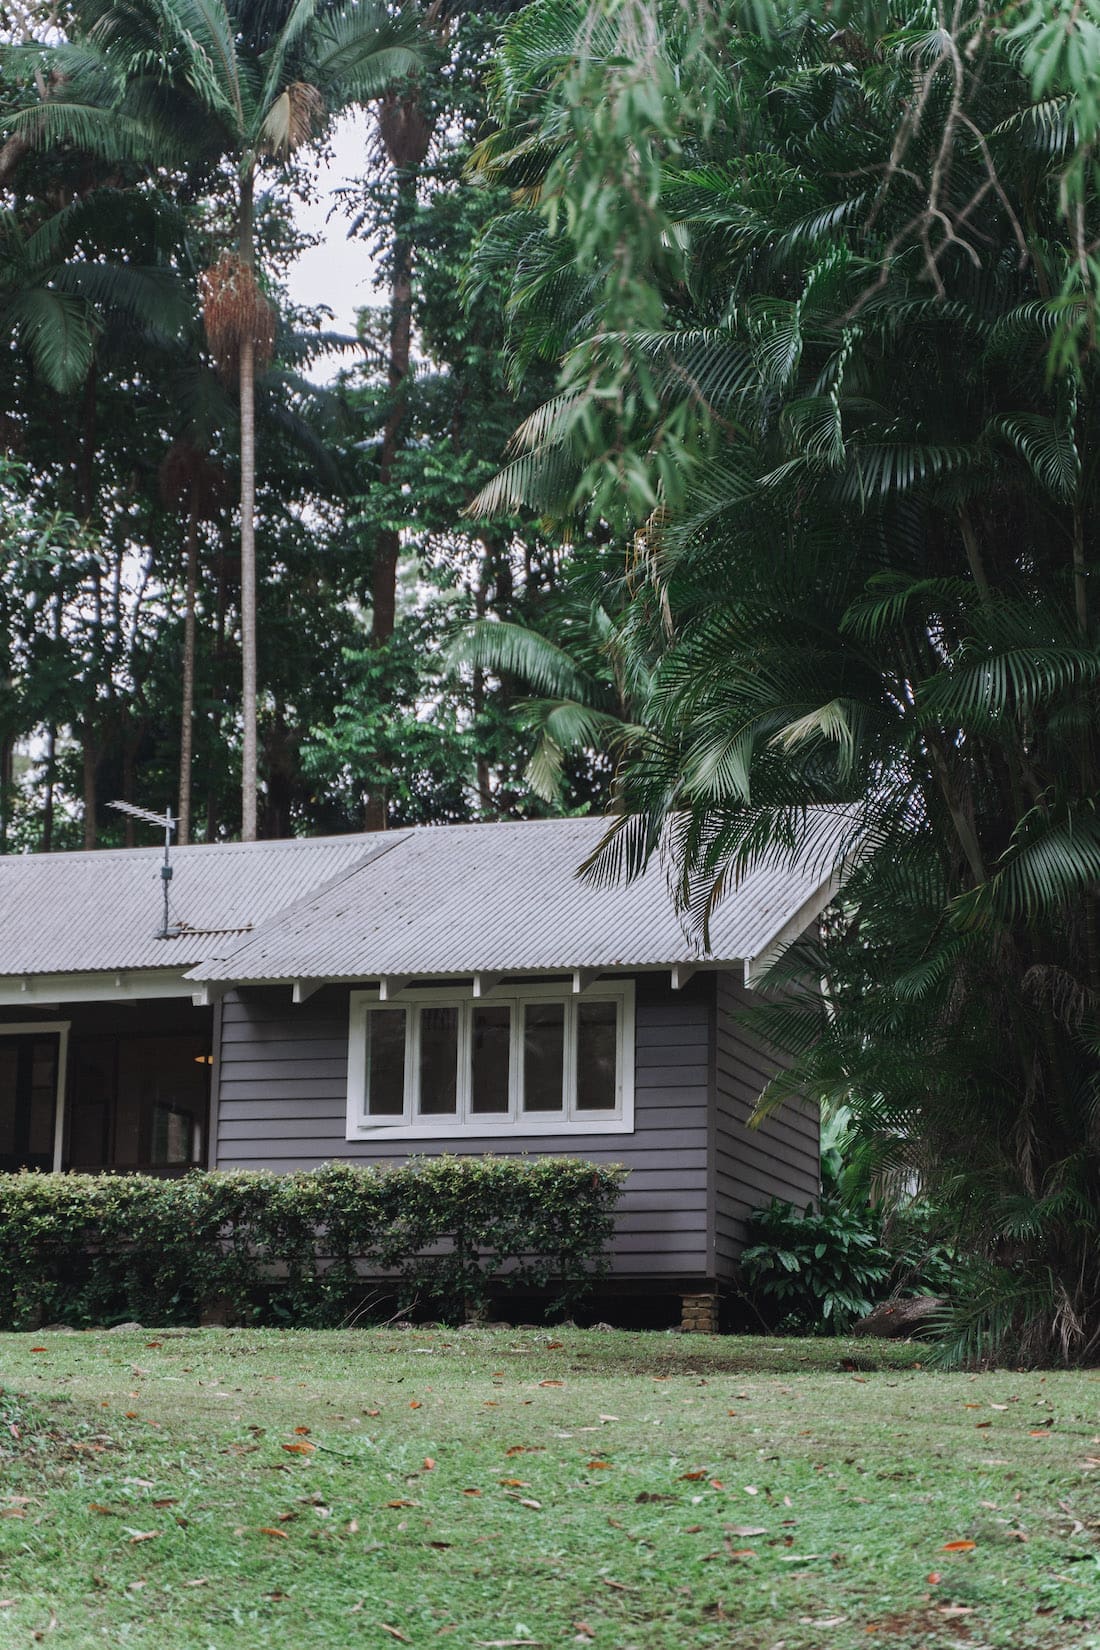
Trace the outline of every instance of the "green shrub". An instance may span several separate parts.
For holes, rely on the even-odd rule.
[[[881,1246],[873,1211],[856,1211],[836,1199],[822,1198],[819,1209],[809,1206],[801,1214],[794,1206],[775,1200],[749,1217],[749,1244],[741,1255],[741,1270],[750,1297],[769,1323],[810,1332],[840,1331],[867,1312],[881,1295],[891,1271],[891,1258]]]
[[[840,1333],[879,1303],[895,1296],[950,1293],[959,1278],[960,1263],[950,1248],[936,1237],[934,1212],[924,1205],[910,1205],[885,1217],[880,1206],[853,1203],[827,1194],[816,1209],[811,1204],[803,1211],[777,1200],[751,1214],[748,1225],[748,1244],[741,1257],[742,1276],[748,1298],[768,1326],[813,1333]]]
[[[216,1303],[241,1320],[289,1321],[315,1328],[340,1324],[360,1307],[373,1279],[405,1307],[418,1303],[446,1317],[480,1311],[499,1290],[555,1288],[559,1304],[574,1302],[606,1269],[605,1250],[624,1176],[622,1168],[559,1158],[457,1158],[443,1156],[385,1169],[335,1164],[299,1174],[195,1172],[175,1181],[143,1176],[0,1174],[0,1327],[22,1328],[57,1319],[75,1325],[132,1319],[157,1324],[192,1321]]]

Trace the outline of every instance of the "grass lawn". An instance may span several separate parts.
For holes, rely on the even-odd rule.
[[[863,1343],[713,1339],[587,1331],[415,1331],[355,1332],[181,1331],[0,1335],[0,1644],[180,1650],[339,1650],[354,1647],[587,1644],[614,1650],[723,1646],[725,1650],[849,1650],[870,1645],[1073,1650],[1100,1644],[1100,1373],[942,1375],[916,1367],[920,1349]]]

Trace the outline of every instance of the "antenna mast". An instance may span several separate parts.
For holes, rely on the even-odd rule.
[[[163,939],[171,938],[169,924],[169,885],[173,876],[173,869],[170,860],[171,839],[178,822],[167,807],[163,816],[121,800],[116,800],[106,804],[111,808],[135,818],[162,828],[164,832],[164,858],[161,868],[163,895],[163,917],[162,928],[156,937]]]

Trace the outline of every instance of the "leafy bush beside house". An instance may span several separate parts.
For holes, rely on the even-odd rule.
[[[854,1205],[835,1196],[823,1195],[817,1208],[810,1204],[803,1212],[777,1199],[750,1215],[747,1246],[740,1258],[745,1295],[761,1320],[769,1326],[809,1333],[841,1333],[880,1302],[896,1297],[950,1292],[959,1270],[958,1258],[936,1236],[931,1211],[917,1203],[885,1213],[880,1205]]]
[[[606,1269],[605,1249],[625,1174],[622,1168],[562,1158],[462,1159],[446,1156],[390,1168],[333,1165],[288,1175],[254,1171],[194,1172],[176,1181],[143,1176],[0,1175],[0,1326],[20,1330],[54,1319],[77,1325],[133,1318],[147,1323],[192,1322],[215,1303],[241,1319],[321,1327],[338,1325],[360,1310],[371,1279],[383,1278],[400,1305],[425,1304],[445,1316],[466,1316],[503,1289],[555,1289],[559,1303],[574,1303]]]

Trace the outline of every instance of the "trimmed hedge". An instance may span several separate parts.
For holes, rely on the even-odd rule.
[[[321,1327],[340,1325],[361,1311],[367,1297],[396,1296],[399,1308],[426,1306],[446,1318],[481,1311],[501,1289],[556,1289],[556,1305],[572,1304],[607,1270],[606,1248],[625,1174],[622,1168],[559,1158],[459,1158],[443,1156],[385,1168],[333,1164],[301,1173],[195,1171],[176,1181],[137,1175],[0,1174],[0,1328],[22,1329],[57,1320],[75,1326],[135,1319],[149,1325],[196,1321],[206,1310],[221,1309],[233,1320]]]

